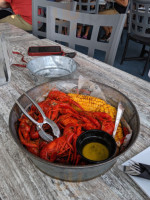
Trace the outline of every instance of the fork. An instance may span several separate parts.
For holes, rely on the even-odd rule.
[[[130,175],[135,176],[141,175],[142,173],[146,171],[147,174],[150,175],[150,170],[148,165],[139,163],[132,160],[130,160],[129,165],[125,166],[126,165],[122,166],[122,169],[121,170]]]
[[[139,164],[137,167],[136,165],[132,163],[133,164],[129,163],[131,164],[126,166],[127,165],[124,165],[119,167],[120,170],[130,175],[131,175],[135,176],[140,175],[141,171],[140,173],[140,169]]]
[[[143,166],[139,163],[132,160],[130,160],[129,165],[130,163],[129,168],[128,172],[127,170],[128,175],[130,172],[130,175],[137,174],[135,175],[139,175],[145,170],[144,166]]]

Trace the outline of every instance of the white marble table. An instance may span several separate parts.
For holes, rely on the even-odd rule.
[[[0,86],[0,200],[21,200],[25,199],[42,200],[52,199],[59,200],[73,200],[77,199],[92,200],[131,200],[146,200],[148,198],[134,182],[124,173],[118,170],[118,166],[146,148],[150,145],[150,83],[146,82],[142,80],[99,61],[77,52],[77,56],[74,58],[80,65],[75,74],[76,78],[80,74],[91,79],[91,80],[101,82],[115,88],[123,93],[130,98],[137,108],[141,122],[141,127],[140,134],[136,142],[131,149],[118,159],[116,164],[105,174],[89,181],[75,183],[56,180],[46,175],[40,171],[31,163],[23,152],[19,148],[10,135],[8,123],[10,111],[14,103],[12,96],[12,93],[17,99],[20,95],[20,88],[26,91],[35,86],[35,83],[32,81],[26,68],[20,68],[15,66],[11,66],[11,81],[5,85]],[[0,24],[0,33],[4,32],[6,38],[9,43],[9,49],[22,52],[27,61],[31,59],[27,55],[27,50],[30,45],[44,45],[55,44],[47,39],[41,40],[37,39],[36,37],[8,24]],[[20,63],[20,55],[10,55],[12,63]],[[63,47],[63,51],[71,51],[70,49]]]

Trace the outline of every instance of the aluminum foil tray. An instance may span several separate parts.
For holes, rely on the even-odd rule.
[[[43,57],[39,57],[32,60],[27,63],[27,67],[29,70],[32,78],[35,82],[39,82],[40,83],[48,81],[54,78],[56,78],[68,76],[73,73],[76,69],[78,65],[78,63],[77,63],[71,58],[63,56],[41,56]]]

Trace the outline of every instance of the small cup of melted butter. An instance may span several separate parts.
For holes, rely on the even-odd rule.
[[[77,151],[81,156],[82,158],[90,163],[101,163],[111,159],[114,155],[116,151],[116,147],[117,147],[116,143],[113,137],[107,133],[103,131],[97,130],[90,130],[81,134],[78,138],[76,144]]]
[[[105,145],[98,142],[90,142],[84,146],[83,145],[82,154],[85,158],[95,161],[97,161],[106,160],[109,156],[109,151],[107,147]]]

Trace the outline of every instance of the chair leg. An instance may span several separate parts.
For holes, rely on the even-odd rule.
[[[143,57],[145,53],[145,46],[147,45],[143,45],[140,55],[140,57]]]
[[[144,75],[149,63],[150,59],[150,51],[149,49],[148,57],[145,64],[144,69],[141,75],[143,76]]]
[[[122,30],[121,39],[121,45],[123,42],[123,32]]]
[[[126,53],[127,51],[129,40],[129,36],[127,36],[126,42],[124,50],[120,64],[122,64],[125,58]]]

